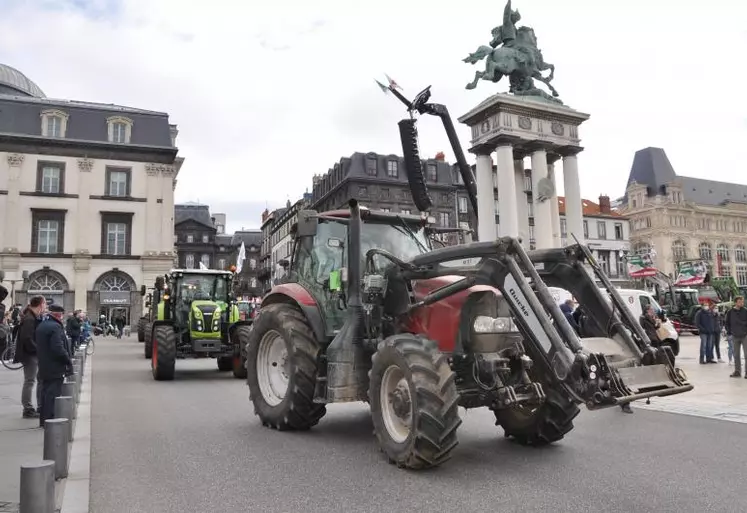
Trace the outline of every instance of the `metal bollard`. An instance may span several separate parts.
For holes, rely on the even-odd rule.
[[[39,463],[25,464],[20,466],[20,488],[19,513],[53,513],[55,509],[55,461],[45,460]]]
[[[68,376],[63,383],[60,395],[63,396],[70,396],[74,397],[75,390],[76,384],[75,376]]]
[[[77,408],[80,398],[81,378],[80,374],[75,372],[67,377],[66,381],[70,382],[73,386],[72,385],[71,393],[64,393],[60,395],[68,395],[73,397]]]
[[[60,419],[62,418],[69,419],[68,428],[68,441],[73,442],[73,425],[72,421],[75,417],[75,414],[73,401],[73,397],[67,396],[60,396],[55,399],[54,412],[56,418]]]
[[[59,480],[68,476],[69,453],[69,446],[67,438],[69,429],[70,420],[65,418],[46,419],[44,426],[44,439],[43,456],[44,460],[50,460],[55,462],[55,479]]]

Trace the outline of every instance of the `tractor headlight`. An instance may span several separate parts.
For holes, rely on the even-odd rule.
[[[513,333],[519,331],[512,318],[510,317],[500,317],[494,318],[486,316],[477,316],[474,322],[474,331],[479,334],[482,333]]]
[[[196,306],[193,310],[193,314],[195,318],[200,319],[204,318],[203,317],[202,311],[198,308]]]

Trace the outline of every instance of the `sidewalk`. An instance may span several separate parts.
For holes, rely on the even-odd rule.
[[[725,363],[699,365],[700,338],[690,335],[680,338],[681,350],[676,360],[677,366],[684,370],[695,389],[686,393],[664,398],[652,398],[649,406],[643,401],[634,402],[632,407],[636,408],[696,416],[743,423],[747,423],[747,378],[729,378],[735,367],[728,365],[726,339],[721,341],[721,353]],[[743,360],[743,374],[745,369]]]
[[[22,408],[20,401],[21,388],[23,380],[23,370],[11,371],[0,365],[0,512],[11,511],[16,511],[19,498],[20,476],[20,465],[34,459],[42,460],[43,450],[43,429],[38,427],[39,419],[25,419],[21,418]]]

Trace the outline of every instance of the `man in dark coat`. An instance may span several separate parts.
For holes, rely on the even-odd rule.
[[[37,383],[38,367],[37,348],[35,339],[36,335],[36,329],[41,321],[41,316],[46,308],[46,303],[43,296],[35,296],[30,299],[29,304],[22,314],[19,327],[14,362],[23,364],[24,376],[21,398],[24,418],[35,418],[39,417],[38,409],[41,403],[41,386]],[[37,384],[36,393],[36,400],[37,408],[33,408],[32,393],[35,383]]]
[[[80,310],[75,310],[72,314],[68,319],[66,325],[66,331],[69,338],[69,341],[72,348],[74,351],[79,346],[79,342],[81,331],[82,324],[79,317]]]
[[[39,368],[39,375],[42,385],[40,413],[40,426],[43,426],[45,421],[54,417],[54,408],[55,400],[61,393],[64,378],[70,371],[72,367],[72,360],[68,351],[65,332],[62,322],[64,312],[64,308],[58,305],[49,305],[49,313],[37,328],[36,337]]]
[[[659,347],[662,343],[657,331],[661,324],[652,305],[647,305],[643,314],[639,319],[639,322],[651,342],[652,346]]]
[[[713,312],[713,303],[709,302],[697,312],[694,320],[701,339],[700,352],[700,364],[717,363],[713,358],[713,343],[716,326],[716,321]]]
[[[735,369],[731,376],[736,378],[741,377],[742,368],[741,353],[745,351],[745,377],[747,380],[747,310],[744,305],[744,297],[738,296],[734,300],[735,305],[727,314],[725,321],[725,327],[728,335],[732,338]]]

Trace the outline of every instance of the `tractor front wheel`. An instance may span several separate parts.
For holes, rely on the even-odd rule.
[[[317,356],[319,345],[303,313],[292,304],[270,304],[261,310],[249,335],[247,350],[247,381],[255,412],[264,426],[280,430],[306,430],[317,424],[326,412],[325,405],[313,402],[317,372]]]
[[[233,364],[233,358],[229,356],[230,357],[217,357],[217,364],[219,372],[224,372],[232,370]]]
[[[146,335],[144,345],[144,355],[145,359],[151,359],[153,351],[153,328],[151,323],[146,323],[144,331]]]
[[[247,369],[246,365],[247,361],[246,357],[247,351],[247,346],[250,339],[251,331],[252,331],[251,326],[245,325],[240,325],[235,330],[233,334],[234,340],[234,344],[238,344],[239,348],[238,355],[234,355],[232,365],[234,377],[238,379],[247,379]]]
[[[146,319],[142,318],[138,320],[137,329],[137,336],[138,342],[144,342],[146,336],[145,327]]]
[[[448,460],[458,443],[456,432],[461,422],[458,412],[458,396],[454,374],[449,365],[447,356],[440,352],[436,343],[423,337],[405,333],[392,336],[382,341],[373,357],[370,379],[369,398],[375,434],[382,449],[389,461],[401,468],[422,469],[436,466]]]
[[[152,342],[153,346],[152,351],[151,365],[153,378],[158,381],[164,381],[173,380],[175,371],[176,349],[177,336],[172,326],[168,325],[158,325],[153,329]]]

